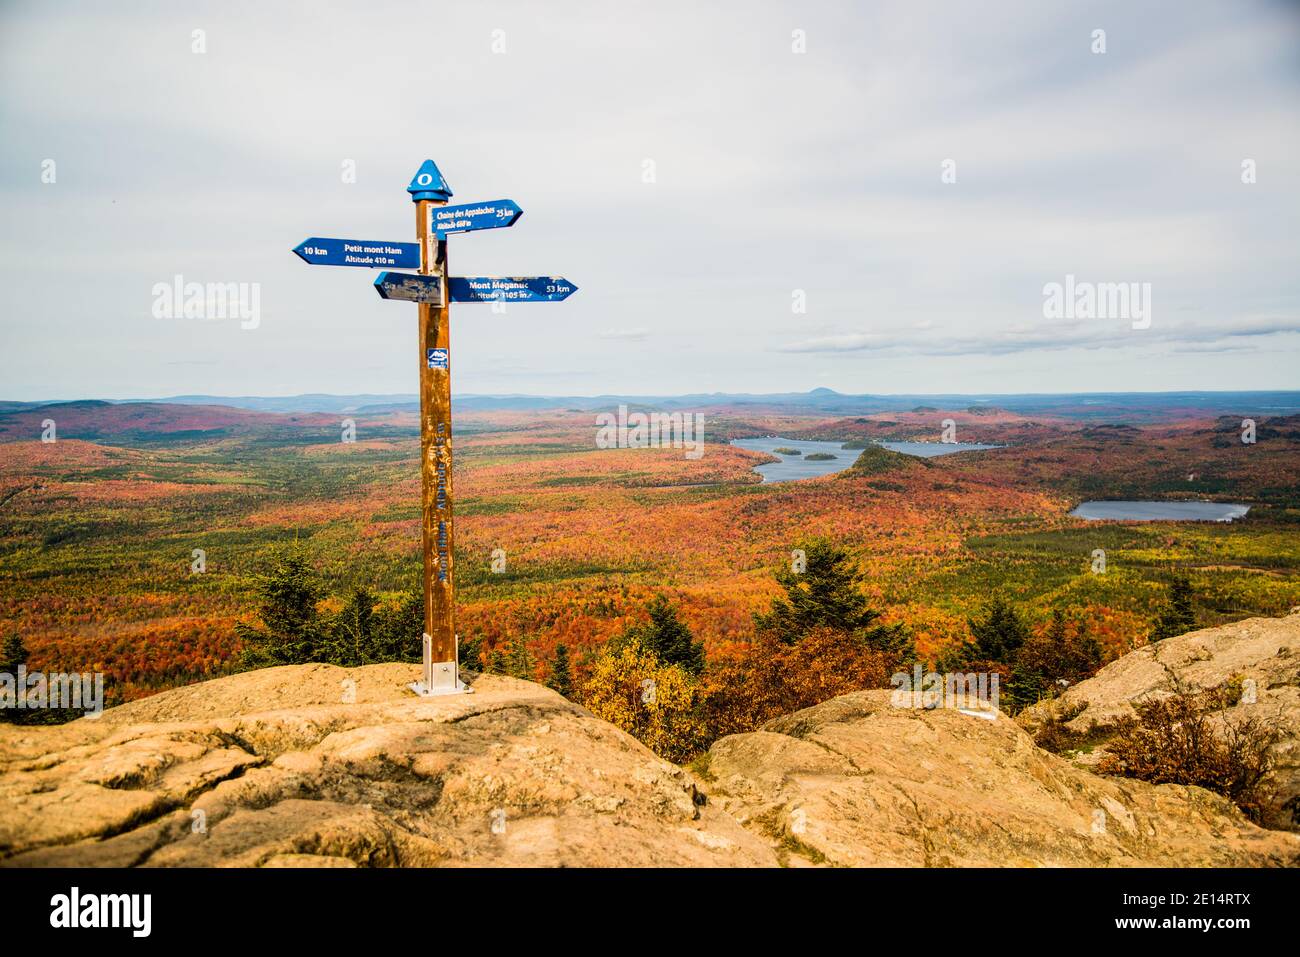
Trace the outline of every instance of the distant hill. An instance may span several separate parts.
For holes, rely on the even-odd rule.
[[[1281,416],[1300,413],[1300,391],[972,395],[951,394],[847,395],[823,387],[804,392],[761,394],[713,392],[672,395],[541,396],[518,394],[463,394],[453,397],[454,411],[543,411],[548,410],[611,411],[619,407],[701,411],[725,409],[747,413],[786,410],[844,416],[961,409],[990,419],[1001,414],[1058,416],[1092,423],[1122,421],[1143,424],[1217,415]],[[270,413],[378,414],[418,409],[418,396],[412,393],[339,395],[314,393],[291,396],[240,396],[188,395],[132,400],[109,400],[104,405],[141,405],[216,406]],[[22,411],[53,404],[12,400],[0,401],[0,412]]]
[[[418,407],[418,396],[414,394],[374,394],[340,395],[312,393],[293,396],[277,397],[244,396],[236,397],[226,397],[206,395],[191,395],[142,400],[136,400],[156,403],[194,405],[218,405],[267,412],[329,413],[358,412],[368,407],[387,409],[391,407]]]
[[[337,416],[307,415],[276,415],[225,406],[187,405],[148,402],[136,403],[111,403],[95,399],[24,406],[20,408],[0,408],[0,442],[41,439],[47,419],[55,422],[55,438],[92,440],[108,438],[146,441],[150,439],[215,438],[271,425],[299,427],[306,425],[337,426]]]

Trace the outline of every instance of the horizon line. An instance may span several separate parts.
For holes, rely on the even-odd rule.
[[[942,397],[965,398],[1001,398],[1188,395],[1209,396],[1271,393],[1300,395],[1300,389],[1292,388],[1126,390],[1095,391],[1025,392],[843,392],[825,387],[818,387],[805,391],[750,392],[736,391],[656,392],[605,392],[595,393],[469,392],[452,394],[452,399],[554,399],[669,398],[708,396],[764,398],[768,397],[830,395],[846,398],[888,398],[897,399]],[[0,403],[17,403],[33,405],[47,405],[94,401],[118,404],[173,403],[179,400],[210,399],[246,400],[250,399],[283,400],[319,397],[340,399],[359,398],[418,401],[419,393],[331,392],[299,392],[279,394],[251,394],[189,393],[155,397],[107,398],[92,396],[69,398],[33,399],[0,398]]]

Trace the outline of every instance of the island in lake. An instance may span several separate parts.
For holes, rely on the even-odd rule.
[[[754,467],[765,483],[792,481],[822,477],[848,470],[858,458],[858,451],[887,449],[923,459],[959,452],[1001,448],[992,444],[906,441],[891,441],[872,438],[860,443],[850,438],[837,441],[806,440],[776,435],[758,438],[733,439],[731,444],[737,447],[782,457],[779,461],[765,463]]]

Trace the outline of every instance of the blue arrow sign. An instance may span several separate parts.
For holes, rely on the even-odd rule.
[[[562,301],[578,289],[575,285],[561,277],[454,277],[448,279],[448,291],[451,302],[489,302],[493,301],[514,302],[543,301]]]
[[[442,234],[506,227],[513,225],[523,213],[522,209],[511,200],[505,199],[475,204],[452,206],[430,206],[430,230]]]
[[[390,272],[384,271],[376,278],[374,285],[379,295],[385,299],[442,305],[441,286],[441,277]]]
[[[420,268],[420,248],[418,243],[408,243],[311,237],[303,242],[292,251],[309,264],[339,266],[351,266],[375,268],[393,267],[402,268]]]

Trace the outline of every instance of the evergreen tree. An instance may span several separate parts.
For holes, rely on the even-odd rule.
[[[687,625],[681,621],[676,608],[662,595],[656,595],[648,605],[649,622],[630,625],[615,642],[615,647],[620,648],[628,644],[636,644],[652,654],[660,664],[682,666],[689,674],[698,674],[705,668],[704,643],[695,641],[692,633]]]
[[[323,595],[304,556],[296,548],[283,554],[269,575],[265,577],[259,587],[258,615],[261,621],[261,628],[241,623],[236,626],[237,633],[244,642],[243,661],[249,667],[304,663],[319,660],[323,636],[316,606]]]
[[[61,724],[82,717],[85,711],[77,709],[66,709],[54,707],[52,703],[46,708],[17,708],[15,699],[15,707],[0,708],[0,722],[29,726]],[[29,662],[29,653],[19,634],[13,631],[0,645],[0,673],[13,675],[15,696],[29,693],[30,688],[17,686],[18,669]]]
[[[1152,640],[1157,641],[1185,633],[1194,629],[1196,620],[1192,599],[1192,590],[1190,582],[1185,576],[1178,575],[1172,579],[1166,600],[1158,616],[1153,632]]]
[[[774,576],[786,595],[774,599],[768,612],[753,615],[756,631],[770,635],[787,644],[795,644],[806,634],[817,628],[826,628],[859,636],[873,649],[908,656],[911,652],[911,641],[900,626],[885,626],[876,623],[880,613],[871,607],[859,586],[862,577],[846,550],[823,539],[816,539],[804,544],[805,566],[802,572],[783,566]]]
[[[548,686],[562,696],[570,699],[573,694],[573,686],[567,645],[557,643]]]
[[[15,694],[25,694],[26,688],[17,686],[18,668],[28,661],[28,652],[19,634],[15,631],[8,636],[0,647],[0,672],[13,676]],[[32,712],[16,708],[0,707],[0,722],[15,723],[31,723],[29,717]]]
[[[0,649],[0,673],[8,673],[16,677],[18,667],[27,663],[29,654],[21,637],[18,632],[14,630],[4,641]]]
[[[1048,696],[1055,690],[1054,683],[1058,678],[1065,677],[1068,668],[1071,649],[1063,609],[1056,608],[1047,629],[1039,635],[1029,637],[1016,651],[1007,690],[1007,698],[1013,705],[1024,706],[1034,703]]]
[[[511,677],[529,681],[534,680],[534,660],[528,648],[528,641],[521,635],[513,640],[505,661],[506,673]]]
[[[1016,608],[999,595],[995,595],[986,606],[983,617],[969,619],[969,626],[974,638],[974,645],[967,655],[975,660],[1008,663],[1012,663],[1017,653],[1030,635],[1029,627]]]
[[[1100,669],[1105,654],[1101,643],[1088,627],[1087,620],[1080,620],[1077,625],[1075,635],[1065,643],[1062,659],[1064,674],[1060,676],[1073,683],[1090,677]]]
[[[376,642],[374,606],[375,602],[373,594],[363,586],[356,586],[346,605],[332,623],[329,645],[323,656],[326,662],[346,667],[353,667],[388,660],[382,656]]]
[[[424,607],[422,590],[412,590],[403,594],[396,603],[382,606],[375,614],[372,626],[372,644],[370,661],[378,662],[417,662],[423,659]]]

